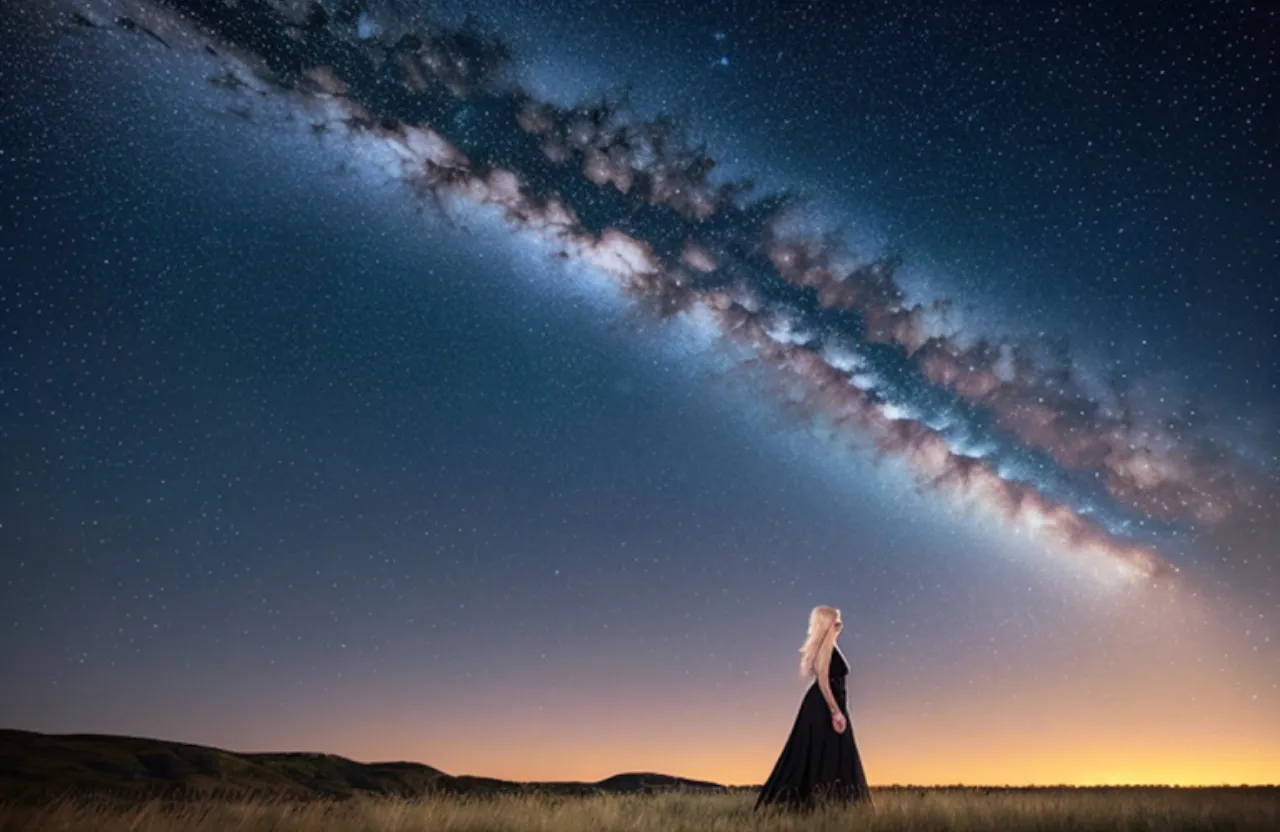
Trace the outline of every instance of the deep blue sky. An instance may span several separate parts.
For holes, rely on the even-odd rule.
[[[808,608],[829,602],[845,609],[855,723],[872,782],[1256,781],[1279,745],[1274,504],[1237,512],[1215,529],[1183,521],[1142,537],[1193,581],[1177,598],[1095,580],[1056,545],[907,483],[898,468],[819,437],[747,371],[724,372],[720,347],[687,346],[681,324],[634,316],[626,299],[479,211],[449,223],[394,184],[374,184],[360,153],[290,126],[274,97],[240,99],[207,83],[209,58],[110,27],[82,28],[26,2],[0,18],[0,442],[0,627],[3,724],[40,730],[142,733],[239,748],[308,748],[366,758],[414,758],[459,774],[591,779],[634,768],[741,783],[763,781],[801,693],[794,666]],[[446,23],[472,10],[514,49],[509,77],[557,103],[629,84],[639,112],[674,111],[728,174],[809,193],[814,229],[837,227],[871,253],[901,252],[909,297],[954,299],[969,335],[1067,334],[1082,374],[1130,379],[1150,416],[1193,400],[1206,416],[1187,438],[1212,437],[1271,495],[1277,472],[1276,202],[1275,15],[1227,4],[1005,10],[993,4],[759,7],[747,4],[505,5],[445,7]],[[989,737],[982,755],[959,752],[975,725]]]

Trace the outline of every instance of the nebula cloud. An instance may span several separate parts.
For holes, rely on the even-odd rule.
[[[788,228],[797,199],[793,194],[754,195],[750,182],[715,182],[713,157],[686,140],[671,119],[629,119],[623,99],[565,108],[537,99],[507,77],[511,54],[501,41],[470,28],[452,31],[406,15],[392,3],[161,0],[65,1],[79,10],[67,25],[139,32],[164,44],[201,44],[223,67],[208,80],[251,97],[287,100],[316,133],[347,142],[352,155],[436,205],[454,201],[495,206],[516,226],[555,242],[562,254],[606,273],[640,304],[664,316],[695,315],[711,322],[720,337],[744,348],[805,415],[831,425],[848,441],[904,463],[923,486],[986,509],[1074,554],[1108,564],[1129,580],[1167,578],[1178,571],[1150,547],[1125,536],[1089,508],[1111,499],[1115,518],[1127,511],[1155,520],[1216,524],[1253,499],[1254,491],[1243,465],[1181,421],[1138,419],[1120,396],[1120,410],[1087,396],[1067,350],[1047,365],[1036,346],[988,339],[967,347],[944,331],[950,303],[909,304],[897,277],[900,258],[862,259],[829,239]]]

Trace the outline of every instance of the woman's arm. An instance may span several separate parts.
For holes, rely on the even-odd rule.
[[[836,634],[834,628],[824,639],[818,655],[816,664],[817,682],[830,711],[834,715],[841,712],[837,704],[830,685],[829,672],[831,653]]]

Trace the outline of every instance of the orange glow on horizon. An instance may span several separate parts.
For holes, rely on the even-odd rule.
[[[935,748],[925,745],[895,749],[890,745],[859,742],[872,786],[902,785],[1035,786],[1165,785],[1169,786],[1280,785],[1279,746],[1203,745],[1180,749],[1093,745],[1067,749],[1055,746],[1036,754],[1027,742],[1019,749],[1003,744],[957,756],[954,741]],[[704,747],[655,741],[646,745],[612,746],[565,744],[537,751],[522,744],[496,754],[493,747],[442,747],[406,755],[453,775],[472,775],[519,781],[597,781],[622,772],[653,772],[735,786],[756,786],[765,780],[782,743],[744,742],[725,747],[713,740]],[[390,741],[381,754],[377,744],[358,743],[373,752],[345,754],[367,762],[405,758],[404,749]]]
[[[1213,711],[1182,712],[1179,702],[1144,702],[1137,716],[1132,697],[1079,704],[1078,691],[1066,686],[1060,695],[1028,686],[1008,701],[993,700],[990,686],[958,695],[944,706],[882,701],[852,704],[855,734],[871,785],[1053,786],[1136,785],[1206,786],[1280,784],[1280,727],[1262,704],[1247,697]],[[594,705],[572,700],[553,710],[526,704],[503,709],[457,703],[423,721],[422,714],[400,708],[355,724],[318,726],[309,742],[264,731],[246,751],[301,749],[333,753],[366,762],[400,760],[419,761],[453,775],[472,775],[519,781],[597,781],[622,772],[652,772],[731,785],[759,785],[767,777],[791,725],[802,688],[785,683],[781,690],[754,692],[735,708],[727,708],[713,696],[691,698],[681,689],[665,697],[639,694],[624,702],[596,691],[586,693]]]

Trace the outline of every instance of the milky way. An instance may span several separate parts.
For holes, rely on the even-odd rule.
[[[1067,342],[1022,342],[958,331],[950,321],[954,300],[912,304],[895,274],[910,253],[868,257],[795,221],[801,200],[792,193],[756,195],[750,183],[717,180],[714,150],[692,146],[677,122],[631,116],[623,97],[568,108],[539,100],[508,77],[509,50],[501,41],[472,28],[458,30],[397,19],[387,8],[365,11],[356,4],[242,2],[234,5],[176,2],[77,5],[67,27],[121,32],[140,39],[139,48],[200,49],[220,67],[207,81],[235,92],[253,119],[255,102],[279,100],[318,137],[345,142],[351,156],[446,212],[455,204],[495,205],[513,225],[555,243],[563,257],[590,264],[609,276],[645,310],[708,327],[728,344],[746,348],[794,413],[834,429],[840,440],[906,464],[922,486],[992,512],[1123,579],[1172,579],[1178,568],[1155,550],[1160,531],[1212,526],[1262,503],[1260,477],[1231,449],[1203,434],[1192,405],[1159,413],[1136,405],[1123,383],[1087,384]]]

